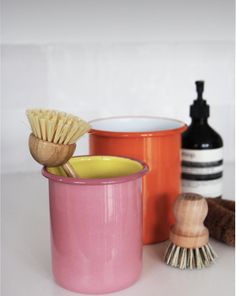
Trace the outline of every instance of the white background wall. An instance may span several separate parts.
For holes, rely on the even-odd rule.
[[[100,117],[116,115],[153,115],[171,117],[189,122],[189,106],[196,97],[194,81],[203,78],[206,82],[205,96],[211,106],[210,124],[223,136],[225,147],[225,161],[230,162],[234,161],[234,11],[234,0],[192,0],[166,1],[156,0],[136,1],[130,0],[108,1],[88,0],[84,1],[74,0],[2,0],[2,106],[1,110],[2,128],[1,142],[2,162],[2,172],[10,172],[32,170],[39,170],[40,166],[33,161],[29,154],[27,145],[29,130],[25,112],[26,108],[41,107],[54,108],[74,113],[88,120]],[[77,154],[88,154],[87,136],[78,142]]]

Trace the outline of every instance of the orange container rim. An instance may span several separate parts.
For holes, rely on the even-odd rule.
[[[92,127],[90,131],[88,132],[91,134],[108,137],[154,137],[165,136],[174,134],[179,133],[181,133],[187,129],[187,125],[183,122],[182,121],[170,118],[153,116],[116,116],[112,117],[106,117],[92,120],[89,122]],[[124,131],[120,130],[118,131],[110,130],[107,128],[105,129],[96,127],[96,123],[101,123],[102,120],[108,127],[110,122],[115,120],[118,121],[136,120],[141,120],[164,121],[173,123],[173,127],[159,129],[157,128],[153,130],[131,131]]]

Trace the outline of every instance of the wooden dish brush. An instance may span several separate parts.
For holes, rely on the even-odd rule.
[[[83,135],[88,132],[91,127],[87,122],[75,116],[66,113],[53,110],[43,109],[28,109],[26,112],[32,131],[29,137],[29,147],[32,157],[39,163],[46,166],[51,166],[53,167],[62,165],[68,177],[78,177],[73,168],[68,161],[72,156],[76,148],[75,142]]]
[[[189,193],[185,193],[180,195],[177,199],[174,206],[174,212],[176,219],[176,224],[170,229],[170,243],[167,249],[164,260],[169,265],[182,269],[196,269],[194,268],[200,269],[207,266],[213,262],[217,256],[209,243],[209,234],[208,230],[203,223],[208,211],[207,202],[201,195]]]

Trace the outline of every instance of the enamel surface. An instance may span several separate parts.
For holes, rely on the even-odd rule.
[[[100,130],[114,132],[153,132],[169,130],[180,128],[185,124],[181,122],[173,119],[153,117],[147,117],[120,117],[108,118],[91,121],[92,128],[96,130]]]

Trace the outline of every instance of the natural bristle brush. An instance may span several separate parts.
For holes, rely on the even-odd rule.
[[[72,156],[76,148],[75,142],[83,135],[89,131],[91,127],[87,122],[73,115],[53,110],[43,109],[28,109],[26,112],[32,131],[29,137],[29,146],[30,152],[33,158],[42,165],[55,167],[56,166],[62,166],[69,177],[77,177],[77,176],[73,168],[68,161]]]
[[[176,218],[176,224],[171,228],[169,237],[170,243],[167,249],[164,260],[169,265],[182,269],[201,269],[211,264],[217,256],[209,243],[209,234],[208,230],[203,223],[207,215],[208,209],[207,202],[201,195],[190,193],[184,193],[179,196],[176,201],[174,207],[174,214]]]

